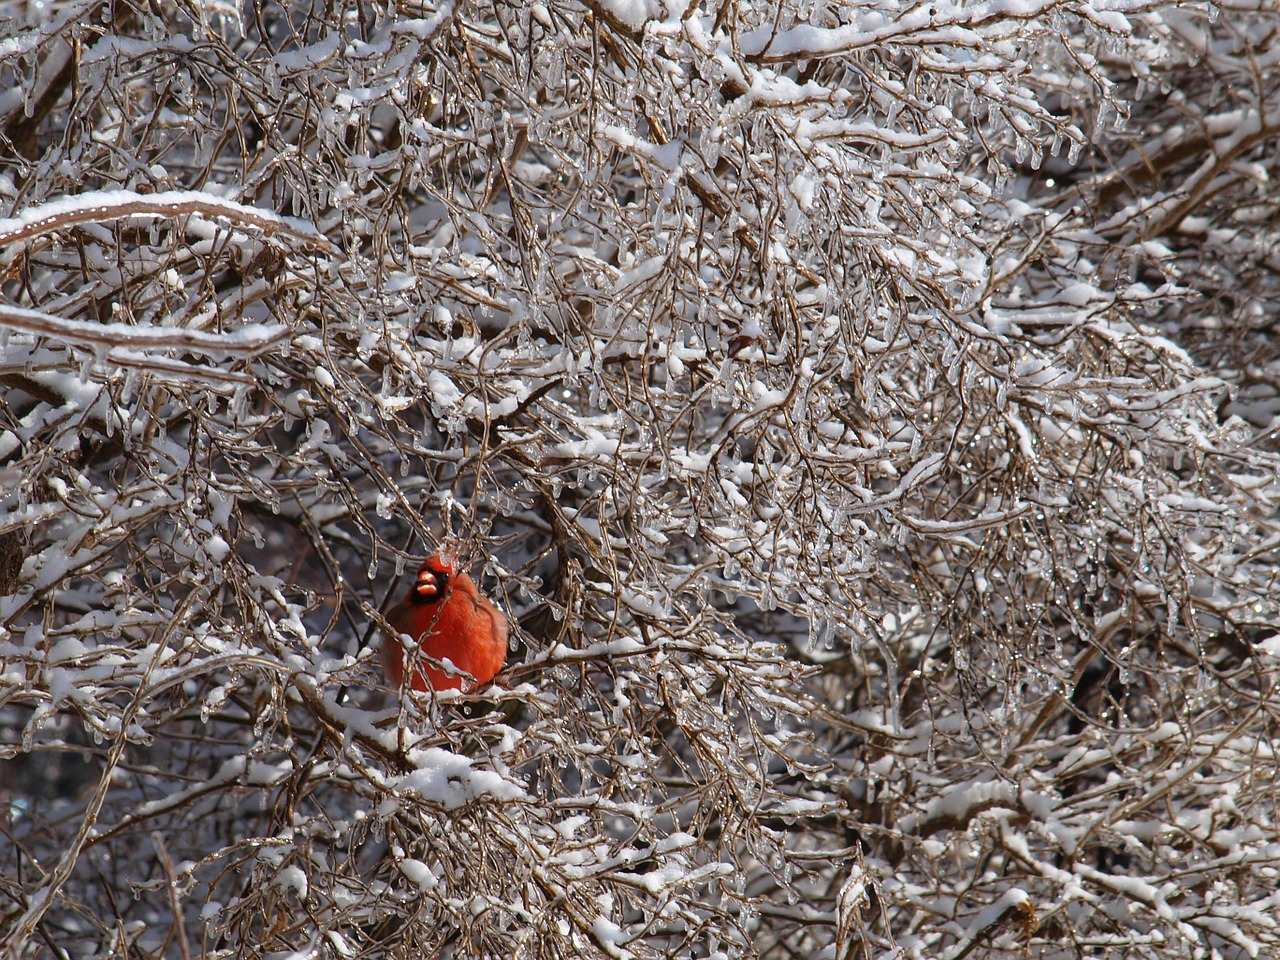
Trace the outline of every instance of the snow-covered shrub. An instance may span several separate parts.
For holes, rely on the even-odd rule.
[[[0,39],[0,718],[0,933],[7,956],[349,957],[1263,957],[1279,944],[1273,740],[1280,658],[1276,126],[1274,9],[1077,0],[933,4],[643,0],[349,4],[52,1],[6,9]],[[444,540],[465,545],[480,583],[520,627],[508,670],[477,696],[399,699],[381,683],[375,652],[379,614],[413,563]]]

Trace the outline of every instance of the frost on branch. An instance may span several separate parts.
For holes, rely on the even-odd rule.
[[[408,0],[391,6],[44,4],[11,13],[0,34],[0,737],[0,932],[7,956],[876,957],[1257,957],[1276,952],[1272,739],[1277,669],[1277,423],[1273,164],[1272,11],[1233,5],[1229,16],[1159,3],[710,4],[613,0],[438,6]],[[447,539],[519,629],[508,669],[478,694],[398,699],[382,682],[374,649],[383,611],[415,562]]]

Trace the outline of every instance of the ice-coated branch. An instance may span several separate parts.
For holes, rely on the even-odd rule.
[[[25,210],[18,216],[0,219],[0,248],[79,224],[143,217],[167,217],[191,216],[226,221],[241,226],[253,227],[268,235],[285,234],[302,241],[306,245],[330,252],[335,249],[332,243],[312,225],[296,217],[281,216],[273,211],[236,202],[205,191],[174,190],[143,194],[127,190],[104,190],[87,192],[45,201]]]
[[[137,350],[169,348],[207,355],[249,357],[260,355],[277,347],[290,336],[289,328],[282,325],[249,324],[221,334],[185,328],[153,327],[122,323],[99,323],[62,318],[40,311],[0,304],[0,326],[91,348],[119,347]]]

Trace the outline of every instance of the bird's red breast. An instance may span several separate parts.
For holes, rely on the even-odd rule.
[[[399,688],[403,679],[404,652],[398,634],[408,634],[418,642],[422,655],[442,661],[446,660],[475,678],[473,686],[480,686],[492,680],[504,665],[508,650],[508,626],[505,616],[487,599],[480,594],[472,578],[451,561],[437,555],[421,564],[410,592],[386,616],[397,635],[383,637],[382,658],[388,682]],[[413,673],[412,687],[418,691],[462,688],[464,678],[448,674],[424,661]]]

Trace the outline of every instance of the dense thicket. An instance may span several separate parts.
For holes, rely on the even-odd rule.
[[[979,958],[1252,958],[1280,952],[1274,737],[1280,696],[1280,394],[1277,8],[1272,0],[1191,4],[1114,0],[784,2],[651,0],[347,4],[55,0],[6,8],[0,29],[0,763],[0,938],[7,957]],[[401,697],[382,682],[373,645],[384,606],[414,562],[442,544],[466,552],[477,579],[520,627],[508,670],[476,696]]]

